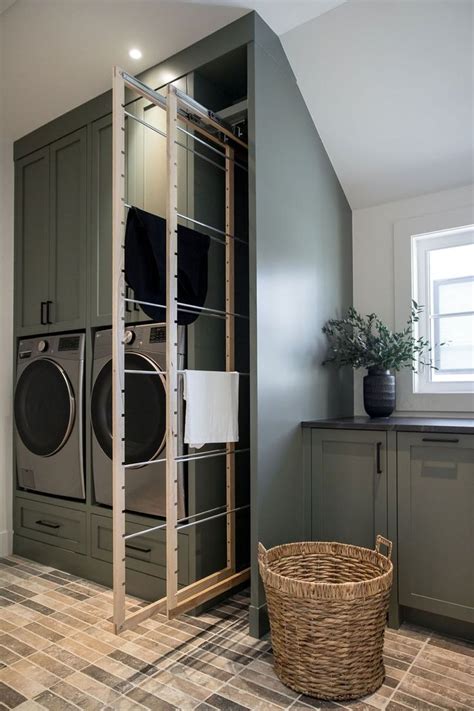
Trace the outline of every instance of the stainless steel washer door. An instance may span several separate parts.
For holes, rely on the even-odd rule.
[[[166,427],[166,392],[164,376],[156,363],[145,355],[134,353],[125,353],[125,369],[130,370],[150,371],[150,375],[136,374],[125,374],[125,403],[126,463],[148,462],[156,458],[165,445]],[[91,402],[91,419],[96,439],[108,457],[112,459],[112,362],[110,359],[100,371],[93,386]]]
[[[34,361],[26,367],[18,380],[15,392],[14,409],[17,432],[26,448],[34,454],[47,458],[58,452],[67,441],[73,428],[76,410],[74,393],[68,377],[62,367],[54,361],[46,358],[42,358]]]

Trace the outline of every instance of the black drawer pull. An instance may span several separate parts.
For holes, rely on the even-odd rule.
[[[47,300],[49,301],[46,301],[46,322],[47,324],[51,324],[53,323],[51,319],[50,312],[50,308],[53,303],[51,300]]]
[[[132,309],[130,306],[130,302],[126,301],[125,302],[125,310],[127,313],[131,313]],[[125,298],[128,299],[130,298],[130,288],[127,284],[125,292]]]
[[[381,454],[382,442],[378,442],[376,445],[376,468],[377,474],[380,474],[384,472],[382,472],[381,459]]]
[[[58,529],[62,526],[58,523],[51,522],[43,520],[37,520],[35,524],[54,529]]]
[[[151,548],[144,548],[137,546],[129,544],[126,544],[126,548],[143,553],[149,553],[151,552]]]
[[[47,304],[45,301],[41,301],[40,313],[40,317],[41,325],[47,325],[48,322],[44,310]]]
[[[425,437],[421,440],[425,442],[444,443],[442,442],[449,443],[459,443],[459,439],[457,438],[435,438]]]

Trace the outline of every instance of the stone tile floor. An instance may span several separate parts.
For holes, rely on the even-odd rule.
[[[0,711],[8,709],[61,711],[65,709],[163,710],[236,711],[251,709],[262,711],[317,709],[322,708],[364,710],[378,709],[392,711],[407,709],[422,711],[474,709],[474,646],[407,626],[396,632],[387,629],[385,644],[386,681],[376,693],[356,703],[344,704],[326,703],[300,695],[283,686],[273,672],[271,648],[268,640],[258,641],[247,635],[247,595],[237,594],[200,617],[185,616],[171,623],[159,615],[144,622],[136,629],[116,636],[111,632],[111,591],[93,583],[18,557],[0,559]],[[128,604],[131,610],[144,603],[129,597]]]

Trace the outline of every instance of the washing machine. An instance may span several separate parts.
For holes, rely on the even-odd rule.
[[[159,460],[166,458],[166,324],[147,324],[128,327],[125,332],[125,369],[143,371],[139,374],[125,374],[125,464],[138,464],[125,470],[126,510],[161,517],[166,516],[166,463]],[[91,403],[92,445],[92,463],[95,498],[96,503],[112,506],[112,330],[104,330],[96,332],[94,354]],[[185,498],[184,465],[179,466],[179,496],[178,517],[185,517]],[[185,327],[178,327],[178,368],[182,369],[185,364]],[[150,375],[142,373],[149,370]]]
[[[19,342],[17,361],[17,374],[14,403],[17,478],[20,488],[65,497],[84,499],[85,495],[83,461],[83,390],[84,368],[84,334],[49,335],[42,337],[24,339]]]

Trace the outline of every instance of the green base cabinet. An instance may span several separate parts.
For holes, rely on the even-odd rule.
[[[474,638],[474,420],[443,420],[416,418],[393,418],[378,421],[365,418],[346,418],[339,420],[317,421],[304,423],[303,436],[305,471],[305,488],[307,492],[306,533],[313,540],[337,541],[373,548],[376,534],[381,533],[393,541],[394,576],[388,626],[397,628],[403,619],[467,639]]]
[[[398,524],[399,546],[399,603],[405,606],[467,622],[474,623],[474,435],[435,435],[423,433],[398,433]]]
[[[387,535],[387,471],[386,456],[387,448],[385,432],[346,431],[324,429],[326,430],[312,430],[311,481],[311,535],[313,540],[335,541],[374,548],[376,534]]]

